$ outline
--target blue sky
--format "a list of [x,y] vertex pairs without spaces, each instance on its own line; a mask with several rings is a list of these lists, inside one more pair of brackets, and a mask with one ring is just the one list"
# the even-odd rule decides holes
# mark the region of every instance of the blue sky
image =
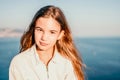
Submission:
[[120,38],[120,0],[82,0],[0,0],[0,28],[10,28],[17,29],[15,28],[22,29],[26,29],[30,23],[33,17],[37,10],[44,6],[49,5],[55,5],[61,8],[63,11],[67,19],[71,29],[73,35],[78,36],[88,37],[95,36],[100,37],[100,36],[104,37],[115,36],[113,37],[119,36]]

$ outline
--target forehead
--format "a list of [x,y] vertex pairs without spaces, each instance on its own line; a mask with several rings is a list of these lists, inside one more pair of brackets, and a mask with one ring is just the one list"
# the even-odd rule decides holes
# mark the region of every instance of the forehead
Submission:
[[38,18],[35,24],[35,27],[39,27],[45,29],[47,29],[52,30],[50,29],[60,30],[60,25],[56,20],[51,17],[47,18],[42,17]]

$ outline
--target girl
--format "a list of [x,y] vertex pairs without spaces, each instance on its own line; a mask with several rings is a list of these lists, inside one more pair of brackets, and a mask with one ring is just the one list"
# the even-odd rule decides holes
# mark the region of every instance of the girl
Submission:
[[12,59],[9,70],[9,79],[12,80],[84,80],[84,76],[83,72],[82,67],[83,64],[81,59],[78,55],[78,53],[73,42],[70,30],[65,17],[62,11],[57,7],[50,5],[42,8],[36,13],[30,25],[28,30],[24,33],[21,39],[21,47],[20,54],[19,54]]

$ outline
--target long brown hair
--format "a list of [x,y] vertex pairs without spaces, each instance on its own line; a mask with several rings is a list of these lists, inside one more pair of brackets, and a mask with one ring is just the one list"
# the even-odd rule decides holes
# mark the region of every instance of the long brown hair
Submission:
[[59,8],[52,5],[48,5],[50,6],[46,6],[40,9],[35,15],[30,25],[29,26],[28,30],[24,33],[21,39],[21,47],[20,52],[24,51],[31,47],[35,42],[34,37],[34,29],[36,20],[41,17],[51,17],[57,21],[61,26],[61,30],[65,30],[63,31],[65,32],[63,37],[59,40],[56,43],[57,48],[61,55],[70,60],[73,66],[74,70],[75,73],[78,80],[84,80],[84,75],[82,67],[83,68],[82,64],[83,65],[81,57],[78,54],[78,50],[77,52],[76,48],[73,42],[73,40],[71,34],[71,30],[70,32],[69,26],[63,13]]

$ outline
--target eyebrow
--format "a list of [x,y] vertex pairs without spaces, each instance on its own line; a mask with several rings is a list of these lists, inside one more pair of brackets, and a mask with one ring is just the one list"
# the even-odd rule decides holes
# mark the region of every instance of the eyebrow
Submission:
[[35,28],[40,28],[43,29],[40,27],[35,26]]
[[53,32],[59,32],[56,30],[49,30]]

